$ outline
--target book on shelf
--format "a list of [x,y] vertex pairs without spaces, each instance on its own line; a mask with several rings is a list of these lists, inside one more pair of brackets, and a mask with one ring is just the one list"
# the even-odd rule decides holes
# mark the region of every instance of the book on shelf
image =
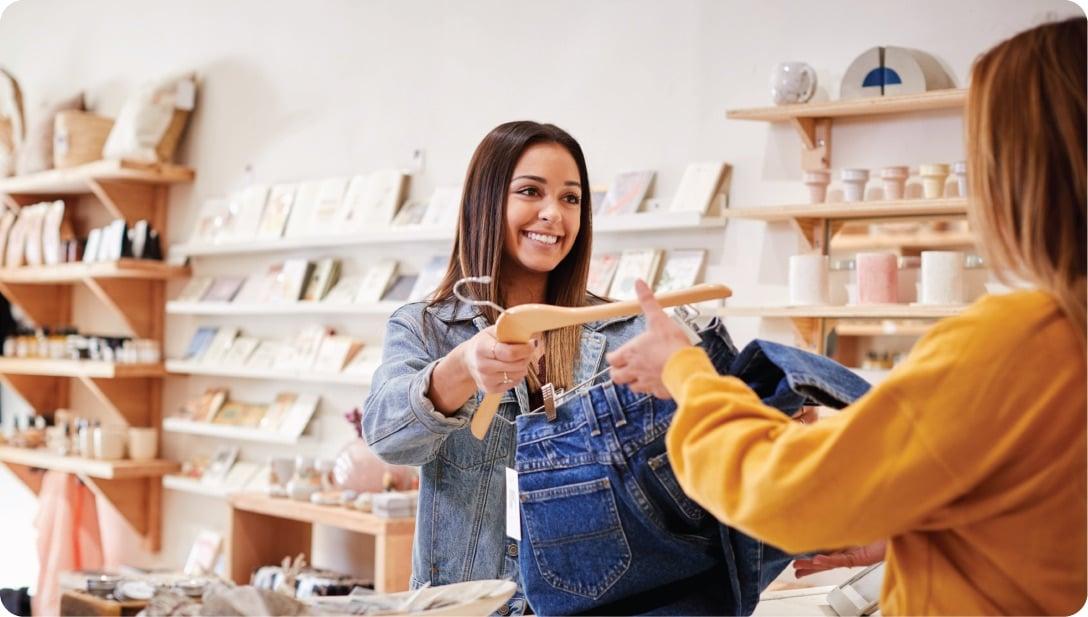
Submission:
[[238,334],[238,328],[234,327],[221,327],[216,332],[211,342],[204,353],[199,357],[199,361],[203,364],[210,365],[217,365],[222,363],[223,359],[226,355]]
[[257,237],[261,239],[274,239],[279,238],[283,235],[285,227],[291,212],[297,188],[295,184],[282,184],[271,187],[265,207],[258,226]]
[[656,293],[661,293],[685,289],[695,285],[702,273],[707,253],[705,249],[669,250],[665,256],[660,275],[656,284],[652,287]]
[[595,214],[599,213],[604,202],[608,190],[608,186],[592,186],[590,192],[590,199],[593,212]]
[[236,367],[245,366],[250,357],[254,352],[261,340],[253,337],[239,336],[234,341],[230,348],[223,357],[222,362],[223,366],[231,366]]
[[339,259],[333,258],[324,258],[315,263],[301,299],[307,301],[318,302],[324,299],[339,278],[341,269],[341,263]]
[[397,227],[422,225],[430,202],[418,200],[409,200],[400,207],[394,216],[392,224]]
[[319,373],[340,373],[349,360],[362,346],[362,342],[349,336],[339,335],[328,335],[321,341],[319,349],[311,369]]
[[313,233],[310,224],[318,203],[322,189],[322,181],[301,182],[297,188],[284,233],[284,237],[303,237]]
[[237,459],[239,448],[236,446],[218,446],[210,462],[201,477],[202,482],[210,484],[218,484],[223,482]]
[[260,464],[244,461],[235,461],[223,482],[223,488],[229,492],[237,492],[247,488],[256,475],[262,469]]
[[56,200],[46,205],[43,224],[42,239],[42,254],[43,262],[47,265],[57,265],[63,261],[61,243],[65,220],[65,203],[61,200]]
[[230,199],[231,221],[228,234],[230,240],[238,241],[251,239],[257,236],[269,192],[269,187],[264,185],[251,185],[233,194]]
[[25,252],[25,263],[29,266],[39,266],[43,264],[42,244],[45,213],[45,204],[35,204],[24,208],[22,216],[27,217]]
[[190,361],[196,361],[200,359],[208,349],[215,338],[218,331],[217,327],[202,326],[198,328],[191,338],[183,359]]
[[233,303],[238,304],[260,304],[264,303],[268,300],[273,282],[274,276],[268,272],[248,276],[234,297]]
[[245,366],[250,369],[263,370],[268,370],[278,368],[277,364],[282,356],[287,345],[280,341],[262,340],[250,356]]
[[185,403],[182,408],[183,416],[195,422],[210,422],[215,416],[226,401],[228,394],[227,389],[222,387],[213,387],[205,390],[200,396]]
[[436,187],[429,201],[422,221],[422,225],[446,227],[452,228],[456,222],[459,215],[462,191],[462,187],[458,186]]
[[339,225],[338,216],[342,211],[342,205],[350,178],[344,177],[322,179],[309,226],[312,233],[328,233],[332,230],[340,229]]
[[204,529],[199,532],[188,554],[183,571],[186,576],[194,577],[212,575],[215,564],[220,554],[223,538],[221,534],[212,530]]
[[703,215],[710,214],[721,214],[717,199],[719,195],[727,194],[732,168],[724,162],[703,162],[689,164],[683,175],[679,186],[668,208],[673,212],[697,212]]
[[383,227],[391,224],[398,207],[403,199],[407,186],[408,176],[399,170],[380,170],[367,175],[356,176],[352,179],[344,198],[344,204],[337,221],[344,223],[348,229],[359,229],[365,226]]
[[302,434],[315,412],[320,399],[319,395],[304,393],[299,394],[287,410],[280,424],[278,431],[281,435],[291,436],[296,438]]
[[201,302],[211,302],[228,303],[233,300],[245,281],[245,277],[239,276],[221,276],[215,278],[207,290],[201,297]]
[[600,216],[611,216],[636,213],[651,187],[655,175],[655,171],[632,171],[618,174],[611,183],[598,212]]
[[131,255],[131,249],[127,234],[128,228],[126,221],[122,219],[117,219],[101,229],[102,230],[97,251],[92,261],[105,262],[115,261]]
[[609,291],[610,296],[618,300],[628,300],[636,298],[634,286],[636,280],[642,279],[652,288],[655,281],[661,258],[661,249],[636,249],[634,250],[625,250],[621,255],[614,280]]
[[304,286],[310,278],[313,268],[313,264],[307,260],[299,258],[287,260],[270,268],[269,273],[272,277],[272,282],[269,293],[269,301],[275,303],[295,303],[301,298]]
[[363,280],[363,277],[357,276],[350,276],[348,277],[341,277],[325,297],[323,303],[330,305],[343,305],[352,304],[355,300]]
[[267,406],[237,401],[227,401],[215,416],[212,422],[220,425],[246,427],[254,427],[258,426]]
[[390,286],[397,272],[398,262],[394,260],[379,260],[379,261],[367,267],[353,302],[363,304],[379,302]]
[[348,361],[342,372],[346,375],[367,376],[372,374],[380,362],[381,358],[380,356],[381,350],[377,348],[362,347]]
[[201,207],[193,235],[192,241],[201,244],[213,244],[225,239],[229,234],[231,219],[230,201],[222,198],[212,198],[204,201]]
[[382,301],[397,302],[403,302],[408,300],[415,286],[419,276],[415,274],[409,275],[397,275],[382,299]]
[[332,330],[326,326],[315,325],[302,328],[286,348],[280,359],[278,366],[285,368],[302,371],[312,370],[322,343],[325,337],[332,334]]
[[434,256],[427,263],[421,271],[409,296],[409,301],[418,301],[425,300],[428,296],[434,292],[441,281],[448,267],[448,258],[443,256]]
[[4,210],[2,215],[0,215],[0,260],[3,260],[6,255],[9,236],[16,221],[17,217],[15,213],[9,210]]
[[[6,247],[5,267],[12,268],[24,265],[27,236],[28,217],[24,215],[22,216],[17,216],[11,227]],[[95,235],[98,230],[93,230],[90,234]],[[87,245],[90,246],[90,238]]]
[[594,255],[591,260],[587,285],[587,290],[591,293],[601,297],[607,297],[609,289],[616,271],[620,258],[620,253],[605,253]]
[[283,392],[277,394],[274,400],[269,406],[268,410],[260,421],[259,428],[266,431],[278,432],[285,417],[288,411],[298,398],[298,394],[293,392]]
[[[94,263],[97,259],[98,251],[102,241],[102,237],[103,229],[96,228],[89,231],[82,258],[82,263]],[[16,231],[13,229],[13,237]]]

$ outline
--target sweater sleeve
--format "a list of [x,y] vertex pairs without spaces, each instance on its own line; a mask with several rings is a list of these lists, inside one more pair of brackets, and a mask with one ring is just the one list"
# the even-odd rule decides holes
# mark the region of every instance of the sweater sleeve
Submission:
[[[719,376],[701,348],[686,348],[671,356],[663,372],[663,380],[679,406],[667,436],[668,456],[684,490],[723,522],[793,553],[865,544],[922,525],[928,515],[963,493],[963,478],[957,478],[935,453],[924,432],[916,426],[915,409],[897,393],[902,391],[894,379],[876,388],[837,415],[810,425],[796,423],[762,402],[744,382],[732,376]],[[898,373],[914,381],[908,369]]]

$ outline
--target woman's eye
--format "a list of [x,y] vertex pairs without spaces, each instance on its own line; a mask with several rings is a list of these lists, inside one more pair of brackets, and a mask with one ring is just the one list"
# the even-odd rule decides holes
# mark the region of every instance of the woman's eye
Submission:
[[541,194],[536,187],[528,186],[530,187],[525,187],[516,191],[517,193],[528,196],[538,196]]
[[577,205],[581,203],[580,196],[575,194],[569,194],[564,198],[569,204],[573,205]]

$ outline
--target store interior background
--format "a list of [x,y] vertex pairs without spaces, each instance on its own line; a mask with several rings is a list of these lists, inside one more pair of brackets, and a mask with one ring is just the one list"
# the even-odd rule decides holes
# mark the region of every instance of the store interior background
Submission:
[[[798,139],[791,126],[725,120],[725,109],[770,105],[769,77],[780,61],[805,61],[817,70],[821,97],[836,99],[842,74],[856,55],[876,45],[896,45],[925,50],[940,60],[958,87],[964,87],[973,57],[998,41],[1043,21],[1084,13],[1065,0],[764,1],[718,0],[477,0],[455,3],[418,0],[204,0],[177,2],[138,0],[20,0],[7,8],[0,19],[0,64],[19,80],[29,107],[83,90],[91,110],[115,117],[125,97],[142,81],[194,69],[202,80],[197,105],[177,159],[197,170],[196,182],[172,189],[169,208],[171,243],[182,242],[191,234],[203,200],[241,188],[250,176],[260,184],[309,180],[412,165],[414,150],[423,150],[424,168],[411,179],[411,198],[426,199],[436,187],[459,185],[473,148],[487,131],[504,120],[529,119],[555,123],[575,135],[586,152],[592,184],[605,186],[617,172],[655,169],[654,196],[671,197],[688,163],[720,159],[733,165],[730,203],[739,207],[806,202]],[[710,249],[706,280],[731,285],[736,305],[785,303],[787,258],[803,249],[791,226],[734,220],[724,230],[610,236],[597,241],[597,250],[648,247]],[[949,111],[870,121],[835,122],[833,169],[962,160],[962,116]],[[227,503],[207,497],[164,490],[162,552],[145,554],[134,536],[108,561],[180,567],[199,529],[227,530]],[[354,436],[341,415],[364,400],[365,393],[352,387],[228,380],[233,399],[271,400],[279,389],[321,392],[322,404],[298,452],[331,458]],[[0,465],[0,581],[5,586],[33,585],[38,567],[31,524],[38,508],[32,492]],[[168,316],[166,357],[178,357],[198,324],[234,324],[257,336],[283,337],[299,320],[274,316],[248,320]],[[333,254],[357,265],[392,256],[415,271],[432,255],[448,253],[448,243],[421,242],[407,246],[299,252],[312,258]],[[367,563],[366,537],[319,531],[317,552],[321,565],[354,569]],[[756,336],[792,342],[792,332],[784,321],[735,318],[727,322],[739,346]],[[193,269],[202,274],[257,272],[285,254],[199,259]],[[163,413],[167,416],[188,399],[223,379],[177,376],[165,380]],[[176,461],[215,448],[215,439],[166,433],[162,453]],[[379,345],[385,327],[382,317],[345,320],[310,318],[306,322],[325,323]],[[243,460],[259,461],[284,453],[282,447],[239,442]],[[125,331],[121,324],[97,316],[75,324],[87,332]],[[5,422],[26,406],[6,389],[1,395]],[[77,286],[75,315],[96,300]],[[74,387],[72,405],[77,410],[86,394]],[[167,298],[177,295],[182,283],[172,283]]]

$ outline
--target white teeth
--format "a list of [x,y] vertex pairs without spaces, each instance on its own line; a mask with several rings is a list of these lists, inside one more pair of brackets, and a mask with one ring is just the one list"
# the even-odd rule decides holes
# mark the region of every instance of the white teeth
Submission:
[[557,236],[541,234],[533,232],[526,232],[526,234],[530,239],[547,244],[555,244],[558,240]]

